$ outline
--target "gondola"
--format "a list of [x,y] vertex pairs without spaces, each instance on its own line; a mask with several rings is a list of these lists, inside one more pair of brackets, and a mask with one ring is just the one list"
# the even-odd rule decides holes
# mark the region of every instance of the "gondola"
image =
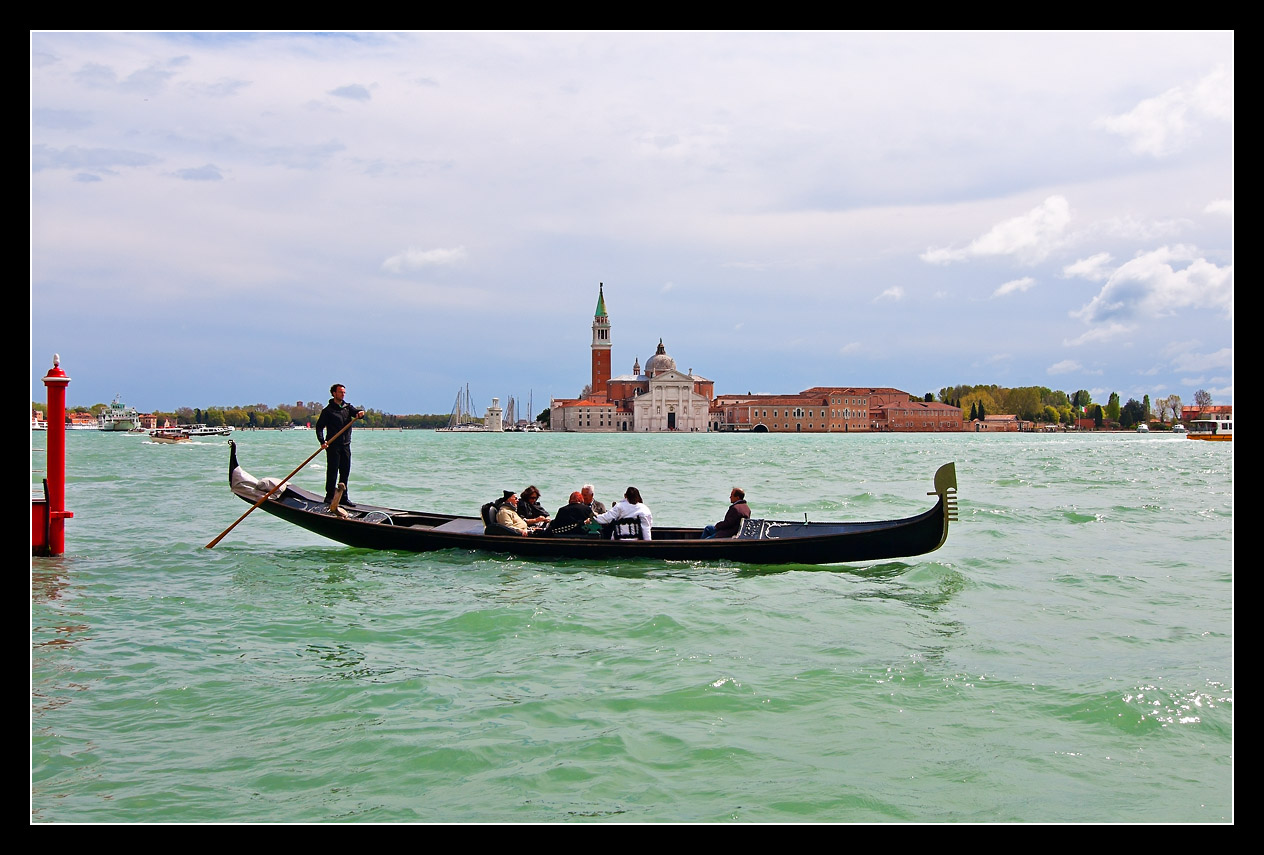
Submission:
[[[897,520],[864,522],[807,522],[748,519],[736,537],[701,539],[701,528],[654,526],[651,540],[616,540],[597,537],[529,536],[499,533],[481,517],[467,517],[357,504],[354,508],[337,508],[332,512],[322,496],[286,484],[261,503],[260,509],[315,533],[356,548],[417,552],[451,549],[476,550],[533,558],[625,559],[638,558],[691,561],[717,560],[757,564],[832,564],[916,556],[937,550],[946,540],[949,522],[957,520],[955,463],[947,463],[934,476],[936,503],[930,510],[915,516]],[[253,505],[277,485],[277,479],[255,479],[238,464],[235,442],[230,441],[229,483],[234,495]]]

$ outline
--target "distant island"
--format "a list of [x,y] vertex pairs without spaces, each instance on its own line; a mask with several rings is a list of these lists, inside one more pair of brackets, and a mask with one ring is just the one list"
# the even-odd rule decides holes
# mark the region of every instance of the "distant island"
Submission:
[[[1036,386],[1007,388],[996,385],[959,385],[941,388],[938,393],[927,392],[923,397],[910,396],[910,400],[945,403],[960,409],[962,421],[968,423],[1004,415],[1040,429],[1130,429],[1143,422],[1161,427],[1181,421],[1183,410],[1190,410],[1176,394],[1152,400],[1148,394],[1139,402],[1132,398],[1121,404],[1119,395],[1111,392],[1106,403],[1095,403],[1087,389],[1072,393]],[[181,407],[173,411],[144,414],[157,425],[202,424],[213,426],[227,425],[239,429],[274,429],[315,424],[324,405],[318,402],[297,401],[293,404],[255,404],[205,407]],[[452,414],[393,414],[367,408],[362,427],[390,429],[432,429],[448,425]],[[89,416],[95,419],[109,404],[99,403],[66,409],[68,418]],[[1194,408],[1212,407],[1212,396],[1203,389],[1194,394]],[[544,426],[549,427],[550,411],[547,407],[536,418]],[[45,403],[32,401],[33,412],[45,415]]]

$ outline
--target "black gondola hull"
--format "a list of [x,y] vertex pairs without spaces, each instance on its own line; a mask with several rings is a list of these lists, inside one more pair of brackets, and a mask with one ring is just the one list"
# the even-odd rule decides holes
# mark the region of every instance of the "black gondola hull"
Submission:
[[[453,549],[488,551],[528,558],[557,558],[599,560],[644,558],[687,561],[724,561],[757,564],[833,564],[916,556],[937,550],[946,539],[949,521],[955,518],[955,469],[949,463],[936,474],[936,503],[930,510],[910,518],[873,522],[807,523],[749,520],[738,537],[701,539],[700,530],[655,526],[652,540],[614,540],[580,537],[516,536],[484,533],[481,519],[419,512],[360,504],[349,512],[332,513],[319,496],[294,487],[283,487],[259,506],[264,511],[319,535],[356,548],[417,552]],[[249,477],[237,467],[234,446],[229,474],[236,496],[254,504],[262,493],[239,487]]]

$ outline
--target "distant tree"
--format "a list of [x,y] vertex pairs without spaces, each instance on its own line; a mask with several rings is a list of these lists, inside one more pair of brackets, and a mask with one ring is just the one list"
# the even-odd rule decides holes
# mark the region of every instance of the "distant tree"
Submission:
[[1061,419],[1061,415],[1057,408],[1048,404],[1043,407],[1043,420],[1048,423],[1058,423]]
[[1095,428],[1099,429],[1103,426],[1104,418],[1102,407],[1099,405],[1093,405],[1092,412],[1092,417],[1094,421]]
[[586,399],[592,394],[593,390],[591,383],[584,385],[580,392],[579,397],[581,399]]
[[978,403],[978,411],[977,418],[981,420],[985,419],[986,415],[984,405],[981,399]]
[[1122,408],[1119,420],[1120,426],[1126,429],[1134,425],[1145,422],[1149,417],[1144,404],[1133,399],[1129,399],[1127,403]]
[[1167,397],[1166,402],[1167,407],[1171,413],[1173,422],[1180,420],[1182,403],[1180,396],[1174,394]]
[[1212,406],[1213,402],[1211,394],[1203,389],[1196,391],[1194,397],[1194,402],[1197,407],[1207,407]]
[[1105,410],[1105,417],[1111,421],[1119,422],[1120,413],[1120,401],[1118,393],[1112,392],[1109,397],[1107,406]]
[[924,402],[934,402],[934,396],[932,392],[926,392],[923,398]]
[[547,408],[536,416],[536,421],[546,426],[550,426],[551,410]]
[[1142,406],[1143,406],[1145,413],[1145,420],[1148,422],[1152,414],[1151,400],[1148,394],[1143,396]]
[[1040,387],[1018,387],[1008,390],[1004,397],[1004,404],[1006,412],[1018,415],[1021,419],[1034,421],[1040,416],[1043,410]]
[[971,405],[970,416],[971,421],[977,420],[978,416],[977,402]]

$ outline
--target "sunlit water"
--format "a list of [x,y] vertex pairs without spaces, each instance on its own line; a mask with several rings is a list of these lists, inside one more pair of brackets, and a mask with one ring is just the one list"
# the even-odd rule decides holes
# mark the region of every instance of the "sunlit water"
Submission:
[[[138,436],[70,433],[67,556],[32,562],[31,799],[34,822],[484,821],[759,822],[808,821],[1232,821],[1233,446],[1158,435],[932,435],[882,436],[445,434],[356,431],[350,492],[358,502],[467,514],[502,491],[537,484],[551,510],[587,480],[607,503],[637,485],[660,525],[699,525],[721,519],[731,485],[742,485],[757,516],[820,520],[898,518],[929,507],[935,467],[956,460],[961,513],[942,550],[920,558],[823,568],[668,562],[536,562],[463,552],[419,555],[352,550],[255,512],[211,551],[203,547],[248,508],[228,492],[225,441],[157,446]],[[285,476],[317,447],[312,432],[236,433],[243,467],[258,476]],[[296,476],[297,485],[323,490],[323,455]],[[42,468],[43,435],[32,435],[35,467]]]

